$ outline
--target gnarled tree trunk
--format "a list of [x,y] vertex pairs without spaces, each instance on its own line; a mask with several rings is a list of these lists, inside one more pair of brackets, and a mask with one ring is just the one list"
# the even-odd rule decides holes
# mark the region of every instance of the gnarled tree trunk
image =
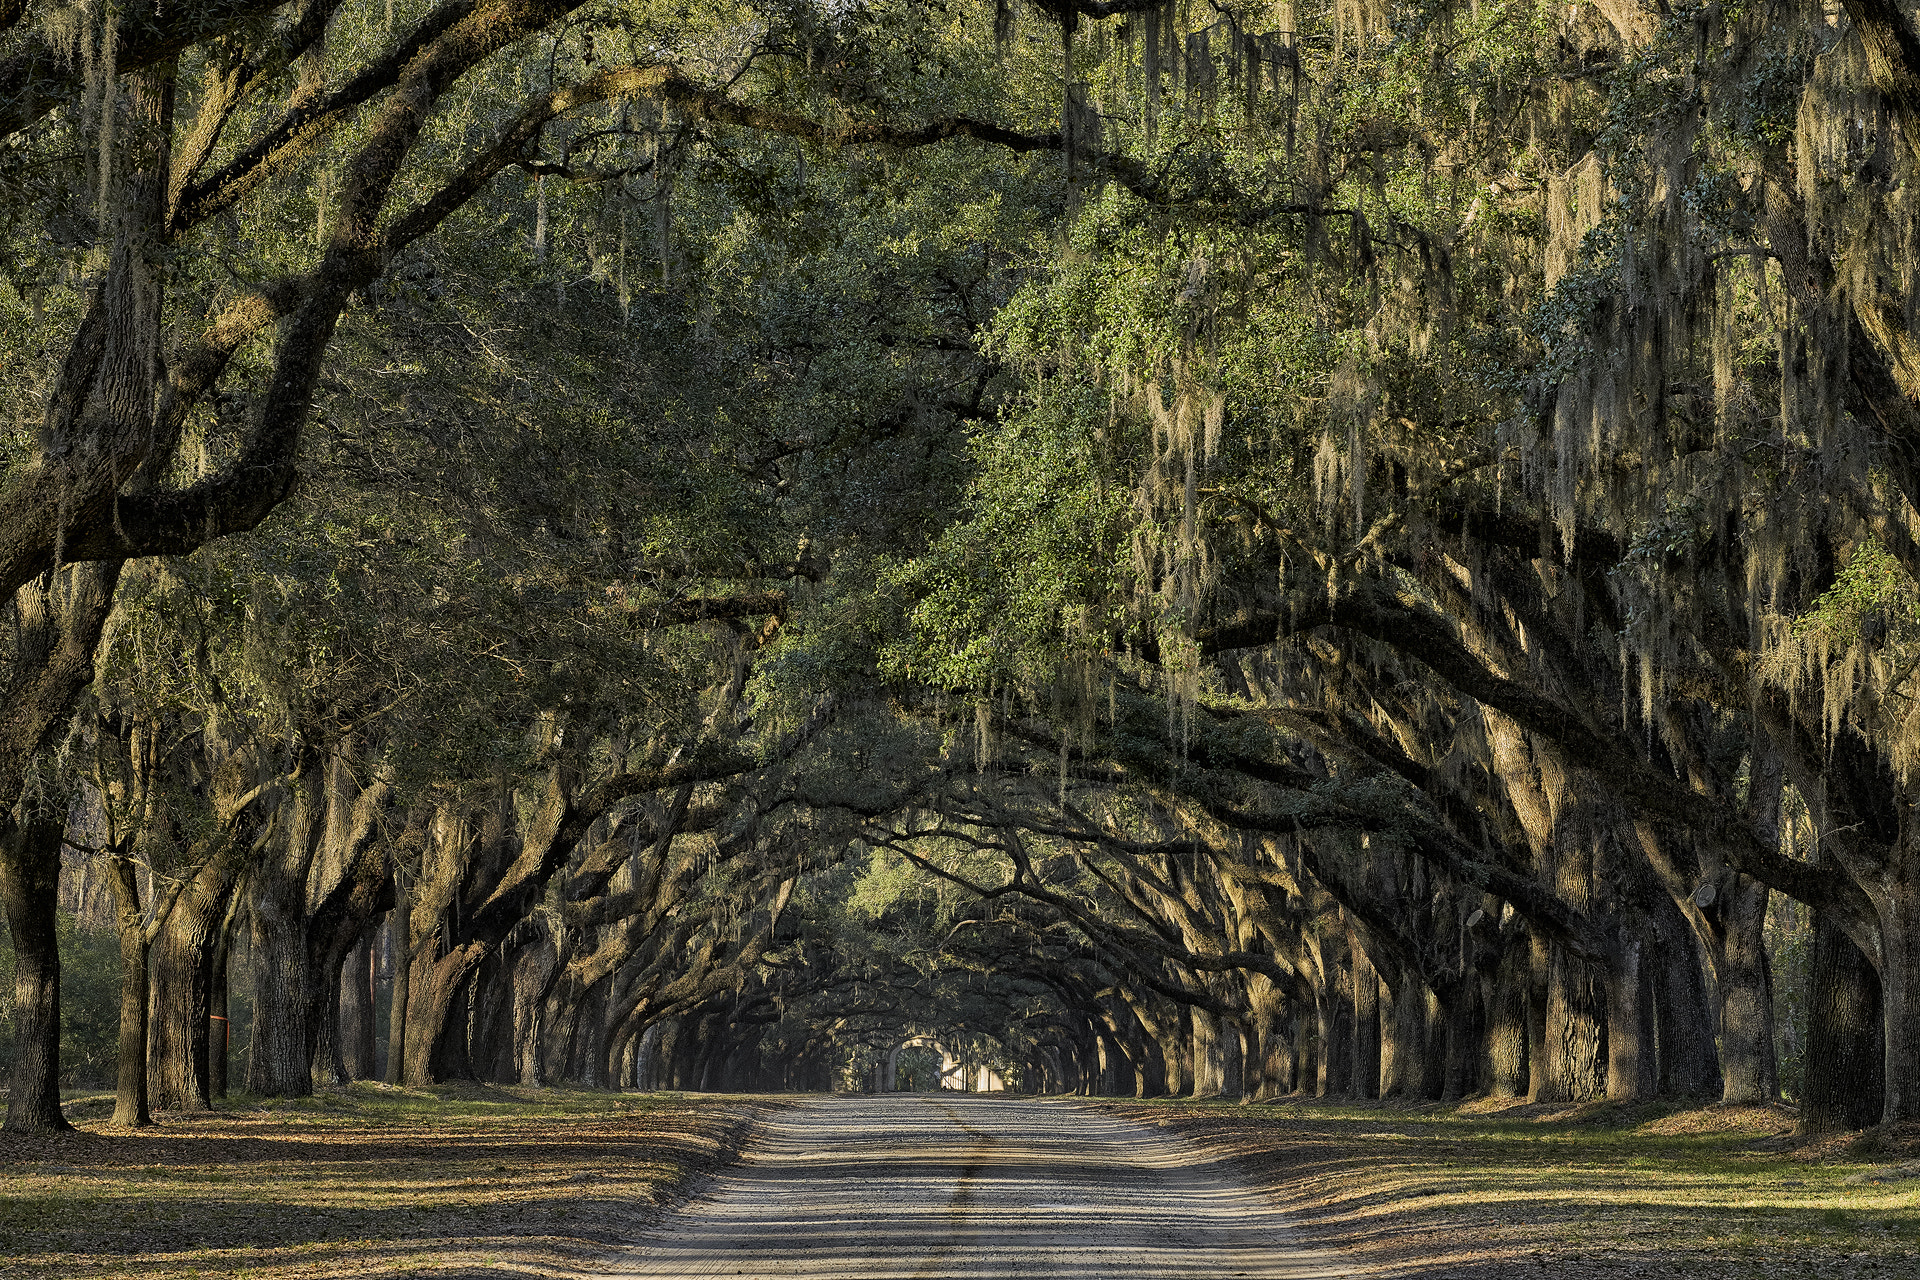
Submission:
[[245,862],[243,851],[229,845],[204,864],[182,891],[153,945],[153,1000],[148,1042],[149,1091],[154,1104],[161,1109],[192,1111],[209,1109],[212,1099],[209,1056],[211,1033],[213,964],[228,917],[228,907]]
[[248,885],[254,1006],[247,1090],[265,1097],[298,1097],[312,1094],[307,1017],[309,986],[307,923],[307,881],[320,834],[318,763],[306,761],[287,804],[278,837],[253,869]]
[[1808,1009],[1808,1038],[1801,1122],[1805,1133],[1818,1134],[1858,1129],[1880,1122],[1884,1104],[1884,1063],[1880,978],[1871,961],[1825,912],[1815,911]]
[[62,1113],[59,1093],[60,973],[56,908],[64,816],[30,811],[12,824],[0,839],[0,889],[15,957],[13,1003],[16,1038],[5,1129],[15,1132],[37,1132],[70,1128]]

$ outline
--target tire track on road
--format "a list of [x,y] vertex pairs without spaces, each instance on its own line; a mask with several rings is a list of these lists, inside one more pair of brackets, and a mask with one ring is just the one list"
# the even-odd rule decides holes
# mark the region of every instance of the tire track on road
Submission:
[[749,1154],[673,1220],[663,1238],[625,1258],[614,1272],[637,1280],[683,1280],[716,1274],[774,1280],[992,1280],[1044,1276],[1059,1280],[1329,1280],[1350,1274],[1337,1257],[1297,1246],[1279,1210],[1224,1169],[1171,1136],[1060,1100],[948,1094],[824,1097],[772,1117]]

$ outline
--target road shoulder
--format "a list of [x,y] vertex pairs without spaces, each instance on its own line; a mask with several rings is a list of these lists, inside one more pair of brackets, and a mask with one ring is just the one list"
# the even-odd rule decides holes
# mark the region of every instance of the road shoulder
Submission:
[[468,1085],[410,1089],[358,1083],[349,1090],[296,1100],[259,1100],[200,1115],[165,1115],[153,1130],[113,1131],[78,1107],[81,1132],[45,1137],[0,1136],[0,1166],[6,1169],[0,1214],[0,1273],[8,1280],[95,1280],[137,1274],[145,1280],[302,1280],[357,1276],[566,1277],[599,1275],[616,1266],[714,1172],[733,1162],[765,1116],[791,1103],[783,1098],[619,1093]]
[[1204,1102],[1094,1100],[1086,1105],[1176,1134],[1214,1158],[1230,1161],[1288,1212],[1307,1242],[1340,1250],[1360,1277],[1480,1280],[1686,1275],[1720,1278],[1920,1275],[1920,1164],[1902,1142],[1876,1153],[1848,1151],[1845,1143],[1809,1146],[1792,1141],[1792,1114],[1777,1108],[1586,1107],[1337,1105],[1297,1100],[1250,1106]]

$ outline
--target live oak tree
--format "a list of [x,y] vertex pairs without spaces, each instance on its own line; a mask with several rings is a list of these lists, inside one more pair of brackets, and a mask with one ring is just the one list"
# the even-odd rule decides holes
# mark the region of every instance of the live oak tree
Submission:
[[[1523,985],[1529,1091],[1540,1097],[1718,1089],[1740,1100],[1772,1094],[1769,977],[1758,937],[1768,889],[1801,898],[1824,923],[1815,1005],[1842,1012],[1819,1031],[1835,1051],[1807,1083],[1811,1124],[1904,1118],[1912,1105],[1900,808],[1905,525],[1897,255],[1905,215],[1882,195],[1905,162],[1887,17],[1837,23],[1784,6],[1688,11],[1250,6],[1077,31],[1067,77],[1157,181],[1120,181],[1087,198],[1060,264],[999,317],[1004,350],[1031,370],[1021,409],[983,452],[977,514],[909,577],[921,636],[895,670],[1050,714],[1063,776],[1114,759],[1097,731],[1102,684],[1137,679],[1163,698],[1171,762],[1199,749],[1195,720],[1248,718],[1294,737],[1251,753],[1252,777],[1317,798],[1262,816],[1207,779],[1161,792],[1163,801],[1278,845],[1264,857],[1214,858],[1223,878],[1298,879],[1297,857],[1363,931],[1349,949],[1393,987],[1394,1007],[1436,1003],[1474,1035],[1468,975],[1419,957],[1421,927],[1394,897],[1443,892],[1438,951],[1466,955],[1497,916],[1486,965]],[[1781,854],[1782,786],[1831,808],[1817,863]],[[1396,848],[1350,868],[1287,846],[1384,837]],[[1834,101],[1875,102],[1878,133],[1838,139]]]
[[[701,85],[699,72],[725,73],[764,50],[711,39],[747,14],[715,13],[704,30],[630,10],[600,12],[559,33],[544,51],[548,91],[519,99],[538,56],[516,43],[566,17],[574,7],[446,6],[416,14],[236,6],[231,11],[97,20],[89,8],[9,12],[9,65],[24,88],[8,119],[26,181],[10,211],[37,251],[13,283],[22,333],[62,370],[45,385],[17,387],[18,455],[8,486],[16,586],[40,579],[19,602],[22,644],[11,657],[17,697],[8,801],[89,675],[119,565],[152,554],[179,554],[255,524],[289,495],[324,356],[355,291],[372,303],[393,261],[510,167],[540,177],[532,240],[542,262],[549,232],[545,178],[593,184],[638,177],[646,192],[608,202],[619,214],[618,295],[626,312],[629,215],[652,215],[662,283],[675,279],[671,169],[696,147],[681,118],[733,119],[743,108]],[[55,987],[43,944],[55,816],[14,839],[15,943],[22,950],[23,1008],[42,1012],[26,1041],[45,1049]],[[777,591],[723,600],[670,600],[647,609],[657,626],[780,614]],[[58,1123],[49,1096],[50,1055],[25,1056],[11,1109],[21,1125]],[[798,11],[761,30],[769,49],[836,37],[816,15]],[[570,110],[650,99],[567,136],[543,140],[542,128]],[[818,141],[823,127],[800,115],[770,113],[767,127]],[[645,62],[601,71],[612,48],[646,51]],[[596,275],[614,258],[589,232],[585,257]],[[24,408],[36,394],[46,420],[30,426]],[[258,801],[268,773],[233,798]],[[301,205],[312,213],[310,242],[297,222]],[[935,124],[921,142],[953,132]]]
[[[295,1093],[372,1065],[335,1047],[343,959],[384,930],[397,962],[388,1074],[739,1087],[847,1082],[909,1035],[938,1033],[1048,1089],[1767,1100],[1778,1092],[1767,903],[1786,894],[1816,919],[1805,1118],[1812,1128],[1912,1119],[1920,1091],[1910,825],[1913,526],[1909,19],[1884,7],[1188,3],[1076,0],[949,6],[903,1],[845,6],[238,6],[97,20],[91,8],[8,11],[8,220],[20,245],[5,320],[15,405],[2,562],[13,564],[5,876],[26,1024],[8,1124],[53,1125],[51,902],[60,841],[110,811],[130,974],[154,937],[160,1097],[205,1106],[212,946],[230,919],[253,938],[257,1087]],[[156,742],[183,743],[156,805]],[[184,885],[157,931],[162,870]]]

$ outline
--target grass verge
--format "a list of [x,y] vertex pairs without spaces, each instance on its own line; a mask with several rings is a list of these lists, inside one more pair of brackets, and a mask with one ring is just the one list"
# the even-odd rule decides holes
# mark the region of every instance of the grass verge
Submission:
[[233,1099],[224,1110],[203,1115],[165,1115],[156,1129],[110,1131],[111,1098],[76,1101],[67,1108],[82,1132],[46,1138],[0,1134],[0,1275],[11,1280],[76,1280],[128,1276],[159,1280],[289,1280],[360,1275],[505,1277],[588,1275],[655,1226],[662,1205],[682,1194],[700,1175],[728,1161],[772,1100],[464,1086],[401,1088],[362,1083],[342,1092],[295,1100]]
[[1794,1140],[1792,1113],[1767,1107],[1679,1109],[1670,1105],[1555,1107],[1477,1103],[1464,1106],[1333,1105],[1291,1100],[1260,1107],[1175,1101],[1096,1103],[1106,1110],[1174,1131],[1273,1192],[1313,1244],[1342,1249],[1357,1276],[1461,1280],[1614,1277],[1920,1277],[1920,1133],[1870,1133],[1813,1144]]

